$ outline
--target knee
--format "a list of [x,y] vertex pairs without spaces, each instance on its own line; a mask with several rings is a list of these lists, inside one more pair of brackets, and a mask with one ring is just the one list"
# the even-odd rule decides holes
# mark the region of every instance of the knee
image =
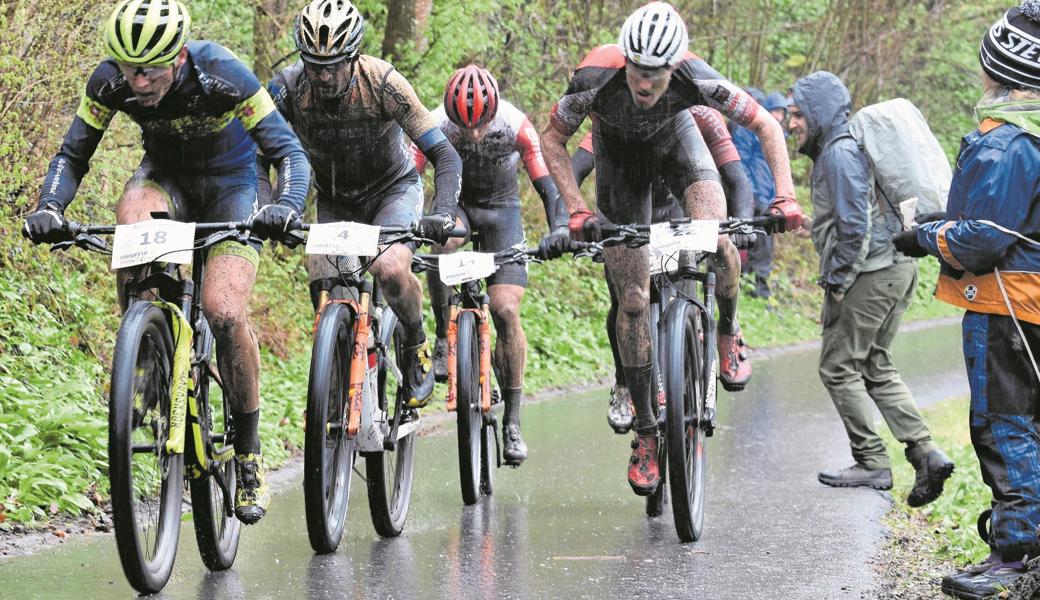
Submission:
[[621,312],[630,318],[641,316],[647,312],[649,305],[649,292],[637,286],[626,286],[622,291],[619,306]]
[[221,302],[204,300],[202,308],[212,331],[217,339],[229,337],[237,330],[248,325],[248,321],[245,311]]
[[410,256],[403,256],[404,253],[388,252],[377,261],[373,268],[376,276],[382,285],[386,286],[397,287],[403,284],[404,280],[411,274],[410,265]]
[[490,308],[497,329],[501,331],[516,332],[520,329],[520,311],[519,302],[510,300],[503,302],[493,302]]

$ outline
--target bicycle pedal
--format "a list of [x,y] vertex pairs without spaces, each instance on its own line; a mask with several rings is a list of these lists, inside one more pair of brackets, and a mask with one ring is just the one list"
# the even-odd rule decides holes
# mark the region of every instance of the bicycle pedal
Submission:
[[494,405],[501,403],[502,401],[500,390],[497,387],[492,389],[491,394],[491,404]]

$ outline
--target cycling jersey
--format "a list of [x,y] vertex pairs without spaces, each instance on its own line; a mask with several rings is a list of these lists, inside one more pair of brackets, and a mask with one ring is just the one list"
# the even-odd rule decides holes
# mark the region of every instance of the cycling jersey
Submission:
[[[716,168],[741,159],[722,116],[717,110],[704,106],[694,106],[689,109],[714,160]],[[580,141],[579,148],[593,155],[592,133],[590,132]],[[590,164],[583,163],[581,171],[576,171],[575,175],[579,185],[594,167],[594,163]]]
[[[462,159],[463,166],[461,202],[468,205],[513,205],[518,203],[519,191],[517,179],[517,162],[521,157],[532,183],[548,175],[536,130],[523,113],[508,101],[500,99],[496,115],[481,141],[475,143],[465,138],[459,126],[449,120],[442,104],[432,112],[438,125]],[[421,171],[426,164],[426,156],[413,143],[412,151],[417,168]]]
[[72,202],[82,178],[89,169],[89,161],[116,112],[124,112],[140,126],[147,158],[166,172],[213,175],[241,169],[253,163],[257,145],[279,165],[282,195],[280,200],[301,210],[309,185],[310,168],[300,143],[274,105],[269,95],[249,69],[228,50],[212,41],[195,41],[186,43],[187,59],[178,70],[171,88],[155,108],[141,106],[114,60],[106,59],[93,71],[78,110],[59,152],[51,162],[40,196],[40,205],[53,204],[63,209]]
[[402,129],[425,152],[443,153],[434,162],[437,169],[435,207],[453,212],[459,195],[461,164],[428,110],[423,106],[409,82],[390,63],[362,54],[354,63],[352,77],[344,92],[335,98],[325,99],[314,93],[302,62],[297,62],[276,75],[268,86],[279,110],[291,124],[310,154],[319,201],[328,200],[354,205],[367,203],[381,196],[403,178],[418,178],[413,162],[402,142]]
[[635,105],[625,77],[625,59],[619,46],[611,43],[592,50],[578,66],[563,97],[553,107],[550,122],[557,131],[568,136],[573,135],[586,117],[591,115],[595,126],[604,136],[624,141],[647,141],[668,124],[671,117],[692,106],[702,105],[716,109],[740,125],[749,126],[756,117],[759,106],[749,95],[726,79],[693,53],[687,52],[684,57],[674,68],[668,89],[656,104],[648,110],[642,110]]

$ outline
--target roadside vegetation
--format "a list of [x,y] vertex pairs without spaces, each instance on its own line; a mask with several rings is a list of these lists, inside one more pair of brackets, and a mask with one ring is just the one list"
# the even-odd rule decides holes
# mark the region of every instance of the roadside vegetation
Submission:
[[[6,0],[0,4],[0,216],[0,480],[0,530],[96,511],[107,495],[106,431],[108,371],[119,317],[106,257],[76,251],[54,255],[24,242],[19,233],[23,217],[33,207],[45,169],[75,111],[88,74],[104,55],[97,32],[109,2]],[[1005,3],[892,3],[866,2],[849,11],[822,0],[744,0],[727,3],[702,1],[676,2],[690,18],[691,47],[733,80],[779,91],[810,70],[829,68],[847,79],[859,105],[900,94],[919,104],[950,153],[971,125],[977,38]],[[472,60],[485,64],[497,74],[505,96],[523,109],[539,127],[584,50],[615,40],[620,19],[640,1],[445,0],[436,2],[424,30],[390,47],[397,67],[413,82],[427,106],[436,106],[443,83],[454,67]],[[531,285],[522,309],[529,344],[528,391],[602,380],[611,369],[603,324],[608,296],[597,264],[567,259],[531,267]],[[252,315],[262,345],[263,450],[272,464],[281,464],[301,446],[312,317],[300,253],[269,247],[264,251]],[[821,294],[815,285],[816,257],[809,241],[787,236],[779,241],[773,300],[742,298],[742,322],[752,347],[767,347],[818,338]],[[291,48],[286,28],[300,2],[264,0],[189,0],[195,37],[218,40],[250,62],[262,51],[255,68],[264,76]],[[103,141],[68,216],[82,222],[112,222],[114,202],[141,156],[138,131],[128,119],[119,115]],[[380,55],[389,11],[402,3],[362,0],[358,4],[369,18],[364,52]],[[524,208],[531,241],[545,232],[540,205],[525,183]],[[926,301],[935,280],[934,261],[924,261],[918,297]],[[911,315],[920,319],[948,314],[935,302],[918,302]],[[795,161],[795,174],[804,184],[808,162]],[[873,38],[877,52],[859,52]]]

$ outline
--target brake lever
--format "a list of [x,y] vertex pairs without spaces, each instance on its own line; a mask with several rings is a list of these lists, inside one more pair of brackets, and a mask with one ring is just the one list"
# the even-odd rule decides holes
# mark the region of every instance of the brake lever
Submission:
[[96,235],[80,234],[74,244],[86,250],[102,253],[111,253],[111,249],[109,246],[103,239]]
[[56,253],[61,251],[65,251],[72,247],[76,245],[75,241],[71,240],[64,240],[66,241],[57,242],[50,245],[49,251],[52,253]]

